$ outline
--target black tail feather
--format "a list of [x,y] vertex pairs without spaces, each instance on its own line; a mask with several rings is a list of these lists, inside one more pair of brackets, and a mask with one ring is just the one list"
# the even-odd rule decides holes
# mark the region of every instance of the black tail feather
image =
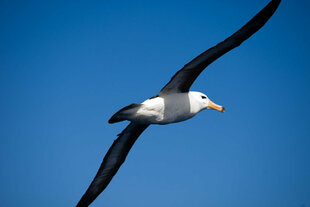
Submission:
[[112,124],[115,123],[120,122],[125,120],[127,119],[123,117],[122,114],[124,112],[127,110],[128,110],[140,107],[142,105],[140,104],[132,104],[130,105],[125,107],[121,109],[117,112],[109,119],[108,123]]
[[119,122],[124,121],[124,119],[119,118],[118,113],[114,114],[108,121],[109,124],[111,124]]

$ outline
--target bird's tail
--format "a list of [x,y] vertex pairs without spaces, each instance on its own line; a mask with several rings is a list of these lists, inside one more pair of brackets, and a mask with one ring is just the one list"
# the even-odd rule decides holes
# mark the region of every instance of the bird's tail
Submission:
[[130,105],[125,107],[121,109],[117,112],[109,119],[108,123],[112,124],[113,123],[122,122],[120,121],[128,120],[128,118],[136,112],[140,108],[141,104],[132,104]]

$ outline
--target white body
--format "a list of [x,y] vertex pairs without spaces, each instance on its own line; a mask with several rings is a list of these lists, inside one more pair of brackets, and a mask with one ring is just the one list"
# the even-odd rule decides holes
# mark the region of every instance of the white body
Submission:
[[[209,99],[203,94],[199,92],[190,92],[188,93],[179,93],[171,94],[164,96],[152,98],[145,101],[136,109],[130,109],[122,115],[126,114],[126,118],[127,120],[145,124],[167,124],[171,123],[180,122],[191,118],[199,112],[204,109],[208,108]],[[202,95],[206,97],[205,99],[202,99]]]

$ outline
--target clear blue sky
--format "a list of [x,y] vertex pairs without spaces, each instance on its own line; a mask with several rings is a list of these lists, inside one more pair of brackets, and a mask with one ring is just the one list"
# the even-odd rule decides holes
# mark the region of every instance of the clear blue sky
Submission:
[[[247,1],[243,0],[139,1],[7,1],[0,2],[0,178],[0,206],[12,207],[27,206],[37,207],[74,206],[85,191],[98,169],[103,157],[115,138],[127,123],[109,125],[107,121],[118,109],[132,103],[138,103],[156,94],[177,70],[197,55],[232,34],[267,4],[268,0]],[[126,161],[103,194],[91,206],[168,207],[249,207],[293,207],[310,206],[310,109],[310,65],[309,61],[310,13],[310,2],[306,0],[295,1],[283,0],[278,10],[266,25],[249,40],[214,63],[198,78],[192,89],[206,93],[213,101],[226,107],[226,113],[222,114],[215,111],[204,111],[189,121],[165,126],[152,126],[137,140]]]

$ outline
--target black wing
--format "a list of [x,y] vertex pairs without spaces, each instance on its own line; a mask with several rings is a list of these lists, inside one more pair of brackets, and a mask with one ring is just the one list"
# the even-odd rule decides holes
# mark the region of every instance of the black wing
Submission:
[[118,136],[118,137],[114,142],[110,148],[105,156],[101,165],[94,179],[81,199],[77,205],[77,207],[85,207],[90,205],[96,198],[107,186],[122,164],[125,160],[126,156],[137,139],[140,135],[149,125],[143,125],[134,123],[130,123]]
[[191,86],[195,80],[199,75],[207,66],[220,57],[234,48],[239,46],[243,42],[256,32],[266,23],[276,10],[280,4],[281,0],[273,0],[264,8],[253,18],[245,25],[239,30],[231,36],[222,42],[204,52],[187,64],[173,76],[169,82],[162,89],[158,95],[173,93],[188,92]]

